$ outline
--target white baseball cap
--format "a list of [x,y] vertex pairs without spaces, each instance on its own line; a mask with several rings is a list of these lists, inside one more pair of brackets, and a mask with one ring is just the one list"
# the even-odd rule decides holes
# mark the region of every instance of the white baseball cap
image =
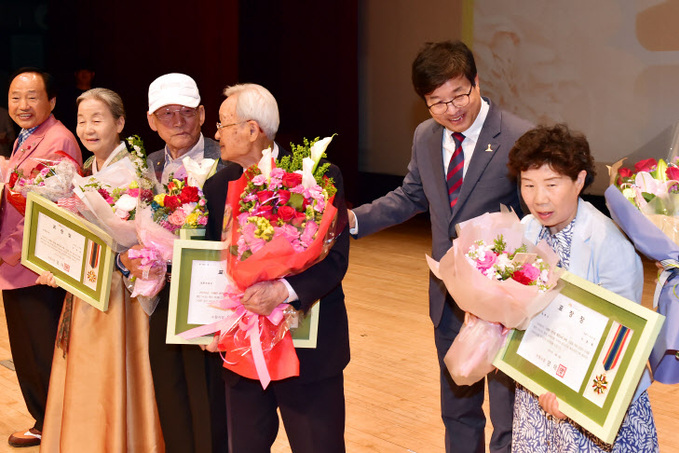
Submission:
[[189,76],[181,73],[170,73],[159,77],[150,84],[148,93],[149,111],[151,114],[163,106],[175,104],[192,108],[196,108],[200,103],[201,98],[195,81]]

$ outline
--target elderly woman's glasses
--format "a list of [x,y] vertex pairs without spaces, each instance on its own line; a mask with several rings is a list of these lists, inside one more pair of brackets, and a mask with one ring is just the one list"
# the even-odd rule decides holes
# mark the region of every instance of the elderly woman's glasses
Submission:
[[176,114],[178,114],[186,120],[194,119],[198,112],[197,108],[182,107],[178,109],[174,109],[166,108],[157,110],[154,114],[160,121],[166,124],[170,124],[173,120]]
[[474,86],[473,84],[472,84],[468,93],[459,95],[450,100],[446,102],[442,101],[427,106],[431,113],[436,115],[443,114],[447,111],[450,104],[454,106],[459,108],[464,107],[469,104],[470,100],[470,95]]

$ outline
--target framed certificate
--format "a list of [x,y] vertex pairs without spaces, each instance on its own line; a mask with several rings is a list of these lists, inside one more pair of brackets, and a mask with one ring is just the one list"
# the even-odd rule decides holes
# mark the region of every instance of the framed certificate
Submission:
[[554,392],[559,400],[559,408],[564,414],[607,443],[613,442],[633,396],[663,322],[663,316],[571,273],[565,271],[561,278],[566,283],[561,292],[546,309],[535,317],[525,331],[512,331],[504,348],[497,355],[494,365],[535,394],[540,395],[547,391]]
[[114,255],[110,247],[112,241],[109,235],[95,225],[58,206],[53,202],[33,193],[28,193],[26,206],[21,264],[37,273],[48,271],[54,274],[57,284],[71,293],[102,311],[107,311],[113,269]]
[[222,252],[226,243],[219,241],[213,241],[189,239],[176,239],[174,243],[169,302],[169,314],[166,340],[167,344],[209,344],[214,336],[209,335],[189,340],[182,339],[179,334],[190,329],[224,319],[230,314],[231,310],[223,310],[213,307],[223,296],[228,280],[226,269],[227,263],[222,258]]
[[294,346],[296,348],[316,348],[317,343],[320,309],[320,300],[314,303],[309,311],[305,314],[300,311],[297,312],[297,316],[292,320],[290,328]]
[[179,230],[179,235],[180,239],[186,240],[190,240],[192,239],[197,240],[197,239],[201,240],[205,239],[206,230],[203,228],[187,229],[183,228]]

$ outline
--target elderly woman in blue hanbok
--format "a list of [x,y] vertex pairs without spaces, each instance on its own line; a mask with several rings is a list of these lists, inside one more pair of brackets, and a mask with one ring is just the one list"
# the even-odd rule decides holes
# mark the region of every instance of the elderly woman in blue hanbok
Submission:
[[[551,127],[542,126],[527,132],[516,142],[510,153],[508,166],[511,174],[519,180],[523,199],[531,213],[522,220],[526,227],[526,237],[533,243],[545,239],[560,257],[560,266],[577,275],[638,303],[641,299],[643,280],[642,264],[632,245],[609,218],[580,198],[580,194],[593,180],[595,173],[593,160],[586,137],[572,132],[564,124]],[[512,451],[533,453],[552,452],[658,452],[657,434],[649,399],[646,390],[651,382],[649,374],[645,371],[613,444],[606,444],[559,412],[557,397],[549,392],[538,397],[521,386],[517,388],[514,410]]]

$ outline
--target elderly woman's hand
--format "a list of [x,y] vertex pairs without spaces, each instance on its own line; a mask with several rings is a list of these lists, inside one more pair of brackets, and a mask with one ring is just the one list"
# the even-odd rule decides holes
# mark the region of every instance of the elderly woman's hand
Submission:
[[539,401],[540,405],[546,412],[554,417],[562,420],[567,417],[558,409],[558,401],[555,394],[551,392],[547,392],[539,397]]
[[35,284],[47,285],[52,287],[56,287],[58,286],[56,282],[55,277],[52,273],[48,271],[44,271],[44,272],[40,274],[36,280]]
[[[149,280],[162,277],[164,273],[164,269],[158,266],[154,266],[145,274],[145,267],[141,266],[142,258],[137,258],[133,259],[128,256],[128,251],[119,254],[121,263],[130,271],[131,275],[141,279]],[[143,249],[143,245],[136,245],[131,248],[137,250]]]

